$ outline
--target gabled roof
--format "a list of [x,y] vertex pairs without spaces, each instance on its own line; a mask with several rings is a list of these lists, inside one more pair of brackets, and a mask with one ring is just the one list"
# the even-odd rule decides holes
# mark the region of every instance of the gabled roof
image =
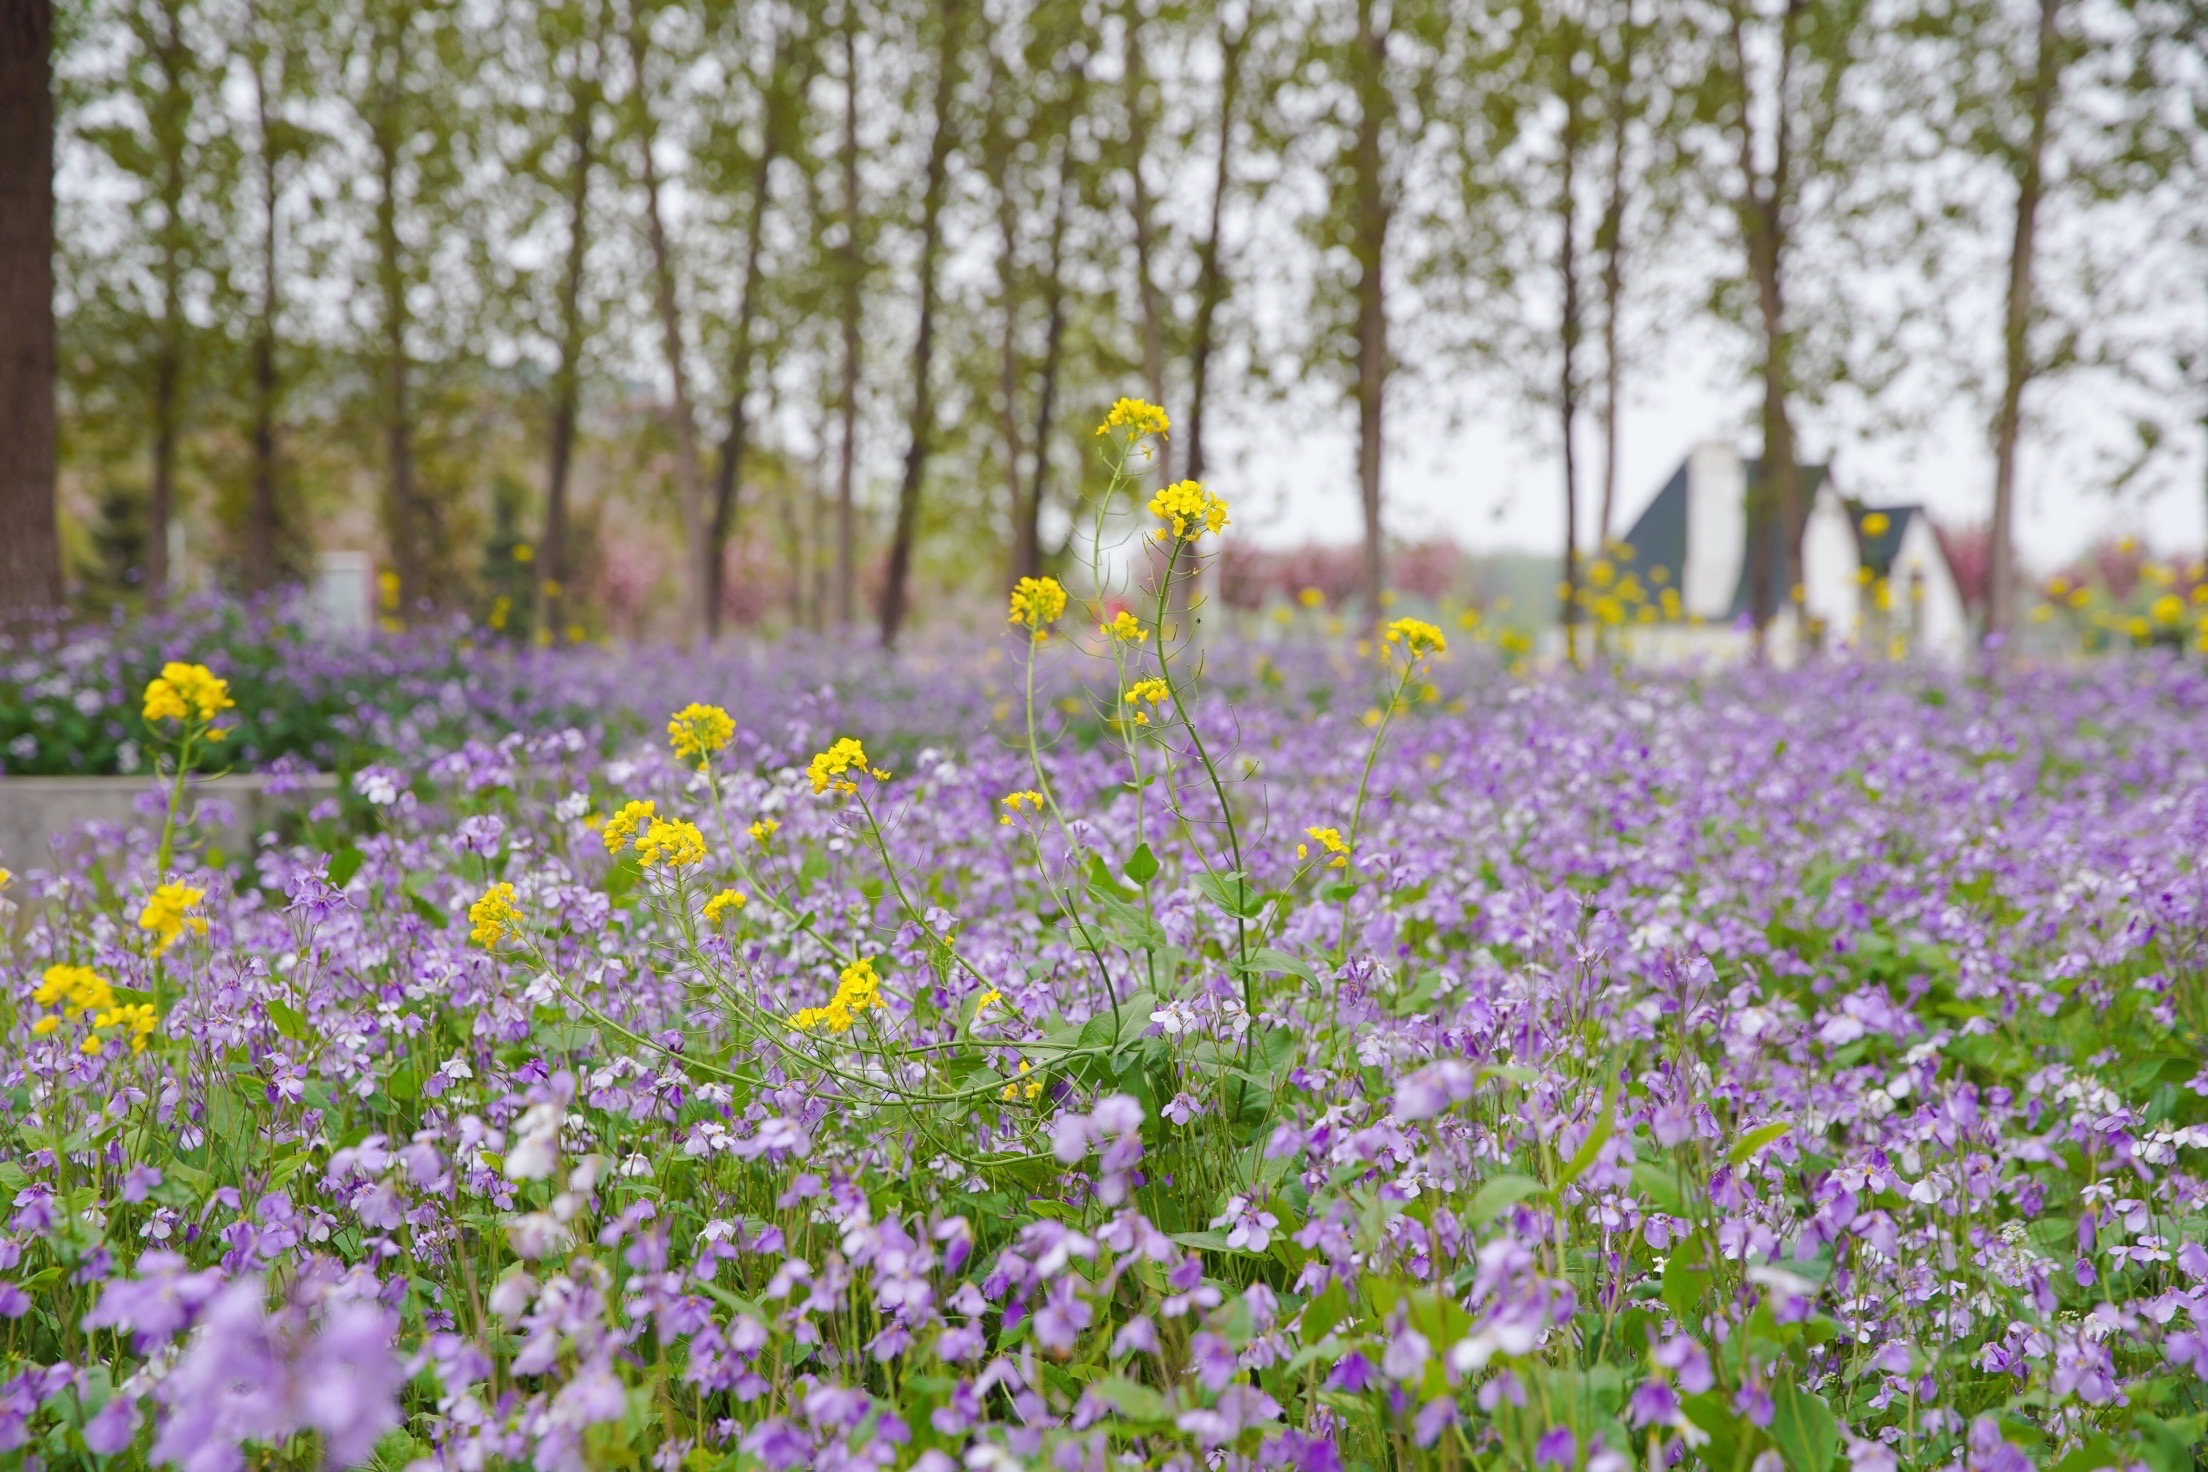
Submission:
[[[1686,556],[1690,462],[1684,461],[1635,522],[1624,540],[1629,551],[1614,558],[1620,572],[1635,575],[1654,601],[1662,587],[1680,588]],[[1774,611],[1785,607],[1798,577],[1798,548],[1788,552],[1775,514],[1747,531],[1741,572],[1724,618],[1729,621],[1744,617],[1751,609],[1756,568],[1767,565],[1775,568],[1771,589]],[[1805,512],[1831,478],[1828,464],[1801,465],[1800,488]],[[1763,477],[1763,462],[1757,458],[1743,461],[1748,496],[1755,497]]]

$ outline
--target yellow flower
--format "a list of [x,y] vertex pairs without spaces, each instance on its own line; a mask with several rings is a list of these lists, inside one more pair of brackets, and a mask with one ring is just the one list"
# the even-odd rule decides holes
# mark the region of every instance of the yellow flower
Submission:
[[157,939],[151,955],[160,956],[188,929],[197,934],[205,934],[209,925],[205,917],[189,914],[204,898],[204,891],[178,882],[168,882],[157,887],[142,909],[137,921],[138,928],[153,933]]
[[791,1026],[802,1031],[811,1031],[824,1027],[831,1032],[839,1035],[848,1031],[859,1013],[880,1006],[879,981],[870,956],[855,961],[841,971],[836,992],[826,1007],[803,1009],[791,1018]]
[[1399,618],[1386,627],[1384,637],[1388,644],[1403,647],[1411,659],[1416,660],[1430,653],[1443,655],[1447,649],[1446,640],[1441,630],[1432,624],[1410,618]]
[[862,744],[855,738],[838,738],[827,750],[816,754],[809,763],[808,774],[815,794],[825,793],[832,787],[843,794],[856,793],[856,783],[845,775],[853,770],[866,771],[867,759]]
[[767,844],[780,827],[779,821],[771,818],[763,818],[752,823],[747,830],[754,842],[763,846]]
[[1022,1093],[1031,1101],[1038,1097],[1042,1088],[1041,1080],[1028,1077],[1032,1071],[1032,1064],[1022,1059],[1017,1068],[1018,1077],[1006,1084],[1000,1094],[1002,1100],[1009,1102]]
[[471,939],[487,948],[495,948],[507,932],[520,930],[523,918],[516,902],[516,891],[511,883],[501,882],[490,885],[481,898],[469,906],[468,917],[473,924]]
[[1031,790],[1022,790],[1008,794],[1001,801],[1009,811],[1000,817],[1000,824],[1010,824],[1019,813],[1024,803],[1038,813],[1043,809],[1044,799],[1039,792]]
[[[1350,851],[1350,847],[1336,828],[1312,826],[1306,829],[1308,836],[1322,846],[1324,850],[1333,856],[1329,861],[1331,867],[1346,868]],[[1300,861],[1308,857],[1307,845],[1299,844],[1297,853]]]
[[648,868],[664,864],[670,867],[681,867],[702,863],[707,856],[707,849],[701,833],[695,825],[685,820],[670,820],[654,818],[645,833],[636,840],[635,847],[644,866]]
[[160,675],[147,685],[144,695],[143,717],[149,723],[168,720],[209,723],[222,711],[234,707],[226,681],[212,673],[206,666],[172,661],[164,665]]
[[640,829],[653,819],[656,809],[654,800],[639,800],[626,803],[612,818],[606,820],[602,834],[602,841],[609,854],[617,853],[628,846]]
[[2155,600],[2151,609],[2152,615],[2156,621],[2165,624],[2176,624],[2182,619],[2184,611],[2184,601],[2178,594],[2168,593]]
[[982,1012],[993,1005],[1002,1005],[1004,1001],[1002,993],[993,987],[982,992],[977,999],[975,1007],[975,1014],[977,1021]]
[[524,541],[516,543],[512,549],[512,557],[515,562],[526,565],[534,561],[535,549],[529,542]]
[[1124,698],[1126,704],[1133,705],[1146,701],[1154,707],[1170,698],[1170,690],[1164,679],[1150,678],[1136,682],[1128,688]]
[[62,1019],[47,1018],[34,1025],[34,1032],[43,1035],[54,1031],[63,1019],[72,1021],[87,1012],[97,1012],[114,1006],[112,987],[106,979],[87,967],[58,963],[45,969],[40,984],[33,990],[33,1002],[41,1008],[61,1008]]
[[1214,534],[1219,533],[1228,522],[1228,505],[1194,480],[1184,480],[1158,490],[1147,506],[1149,511],[1168,525],[1159,532],[1160,540],[1196,540],[1207,530]]
[[741,892],[731,889],[724,889],[710,898],[703,908],[703,918],[708,925],[717,925],[724,916],[743,907],[747,902],[747,897]]
[[1062,615],[1067,603],[1067,596],[1062,586],[1054,577],[1039,578],[1023,577],[1016,584],[1009,598],[1009,622],[1023,626],[1038,634]]
[[667,729],[675,756],[684,761],[696,760],[702,771],[711,757],[726,747],[734,735],[734,722],[726,710],[717,706],[692,703],[670,717]]
[[1297,595],[1298,604],[1307,609],[1317,609],[1325,603],[1325,593],[1317,586],[1305,586]]
[[96,1016],[94,1020],[95,1028],[121,1027],[128,1029],[131,1051],[135,1054],[145,1052],[146,1038],[154,1032],[159,1018],[150,1004],[135,1004],[115,1007]]
[[1169,429],[1169,420],[1165,411],[1158,406],[1136,399],[1120,398],[1114,403],[1106,418],[1096,429],[1096,435],[1100,437],[1117,428],[1128,428],[1134,437],[1153,433],[1165,438]]
[[1881,536],[1890,529],[1891,523],[1890,518],[1883,512],[1873,512],[1865,517],[1860,525],[1864,534],[1873,537]]
[[1139,643],[1146,640],[1147,632],[1136,617],[1128,610],[1121,610],[1111,621],[1099,625],[1099,634],[1120,643]]

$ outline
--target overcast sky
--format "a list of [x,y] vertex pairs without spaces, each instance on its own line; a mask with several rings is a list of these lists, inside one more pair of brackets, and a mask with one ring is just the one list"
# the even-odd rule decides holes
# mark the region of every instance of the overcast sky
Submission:
[[[1447,535],[1471,551],[1562,549],[1561,470],[1554,448],[1503,411],[1478,418],[1453,431],[1432,408],[1415,405],[1391,416],[1386,486],[1390,532],[1398,536]],[[2090,488],[2095,457],[2122,442],[2123,421],[2095,406],[2089,384],[2054,384],[2043,393],[2044,425],[2024,449],[2018,544],[2027,569],[2048,573],[2109,533],[2135,535],[2164,553],[2199,557],[2208,537],[2200,431],[2193,427],[2140,485],[2119,498]],[[1236,503],[1236,526],[1267,545],[1352,541],[1361,535],[1356,485],[1354,415],[1347,407],[1333,413],[1295,413],[1296,433],[1280,434],[1280,416],[1231,428],[1232,457],[1209,479]],[[1946,525],[1982,521],[1990,515],[1992,459],[1985,432],[1960,408],[1922,431],[1838,436],[1812,413],[1797,424],[1809,459],[1832,457],[1842,490],[1872,503],[1922,502]],[[1688,353],[1661,379],[1643,373],[1623,433],[1618,533],[1624,533],[1696,442],[1727,437],[1754,451],[1756,398],[1714,348]],[[1599,431],[1589,415],[1580,456],[1586,481],[1582,536],[1590,534],[1599,490]]]

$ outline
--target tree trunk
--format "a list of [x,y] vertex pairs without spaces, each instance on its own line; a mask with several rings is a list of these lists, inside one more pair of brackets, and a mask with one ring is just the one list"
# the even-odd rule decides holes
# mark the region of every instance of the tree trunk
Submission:
[[559,365],[554,374],[545,523],[537,560],[533,628],[556,633],[562,623],[570,575],[567,563],[569,482],[579,400],[580,358],[583,350],[582,283],[587,262],[589,178],[593,162],[593,100],[589,79],[578,79],[572,91],[570,145],[575,152],[570,183],[570,240],[560,292],[561,336]]
[[1022,438],[1018,408],[1020,295],[1018,237],[1019,212],[1014,196],[1012,149],[1003,116],[1004,93],[1009,85],[1004,66],[992,49],[987,123],[988,170],[995,188],[999,247],[997,270],[1001,307],[999,355],[998,413],[1008,518],[1012,528],[1012,578],[1022,575],[1026,557],[1020,542],[1024,521],[1021,480]]
[[716,470],[709,537],[707,636],[716,638],[721,630],[725,550],[735,523],[742,467],[748,449],[749,425],[747,414],[754,355],[754,333],[760,302],[763,274],[766,215],[769,207],[772,167],[783,147],[784,105],[782,71],[789,42],[788,34],[779,32],[768,62],[760,152],[755,164],[745,235],[742,286],[734,329],[729,378],[728,424]]
[[696,415],[687,387],[686,356],[679,308],[675,266],[661,206],[661,186],[652,145],[656,136],[646,88],[648,42],[641,22],[632,14],[626,32],[633,69],[633,100],[639,126],[642,179],[645,187],[647,237],[652,259],[654,302],[671,389],[669,420],[675,443],[675,476],[678,504],[690,565],[686,585],[684,635],[685,643],[708,636],[707,607],[712,588],[710,549],[707,545],[705,495],[696,431]]
[[1385,578],[1382,513],[1383,418],[1387,350],[1384,258],[1390,211],[1383,192],[1381,132],[1382,90],[1385,86],[1386,36],[1374,29],[1374,0],[1357,0],[1358,119],[1354,158],[1355,193],[1354,248],[1358,269],[1355,293],[1357,322],[1356,391],[1359,436],[1358,465],[1364,530],[1363,593],[1367,621],[1376,628],[1381,620]]
[[371,128],[379,189],[375,218],[378,278],[383,300],[385,429],[387,462],[385,521],[403,611],[412,612],[418,601],[429,596],[424,540],[414,478],[407,329],[409,325],[403,245],[398,228],[398,176],[400,152],[404,144],[399,113],[405,73],[404,18],[381,17],[381,24],[391,27],[378,36],[377,114]]
[[1220,128],[1214,160],[1207,232],[1198,249],[1197,301],[1191,348],[1191,375],[1185,467],[1186,478],[1201,480],[1207,469],[1204,432],[1218,312],[1226,290],[1221,258],[1223,219],[1231,183],[1232,148],[1243,53],[1249,37],[1249,22],[1231,32],[1222,14],[1218,39],[1221,62],[1219,85]]
[[161,311],[153,374],[151,481],[148,509],[146,592],[149,603],[159,606],[170,592],[169,537],[175,510],[175,480],[184,364],[182,281],[184,269],[184,230],[182,203],[186,186],[184,121],[191,109],[182,68],[182,47],[175,4],[167,2],[158,8],[163,30],[154,46],[162,85],[152,132],[160,157],[159,201],[162,213],[158,275]]
[[250,494],[247,518],[244,584],[250,592],[265,593],[281,582],[283,525],[277,480],[277,402],[279,385],[276,340],[280,251],[279,174],[277,150],[272,139],[266,55],[255,55],[252,65],[263,193],[260,298],[253,330],[252,365],[253,398]]
[[1061,155],[1050,243],[1046,284],[1046,315],[1044,349],[1038,392],[1031,488],[1019,510],[1015,534],[1014,577],[1039,577],[1043,571],[1039,524],[1047,490],[1056,393],[1063,355],[1066,295],[1062,275],[1063,245],[1069,211],[1069,184],[1065,175],[1067,163]]
[[63,593],[55,504],[56,455],[53,147],[52,0],[0,0],[0,620],[59,608]]
[[166,263],[163,270],[164,315],[153,369],[151,471],[151,484],[148,505],[146,597],[156,607],[166,600],[169,590],[169,530],[173,514],[178,408],[181,374],[180,353],[175,338],[176,284]]
[[1568,40],[1558,57],[1560,92],[1565,108],[1561,137],[1558,262],[1561,287],[1559,397],[1558,401],[1564,480],[1564,565],[1562,621],[1567,659],[1576,669],[1580,661],[1578,634],[1579,550],[1577,525],[1579,490],[1575,438],[1579,399],[1578,354],[1581,332],[1576,187],[1581,146],[1581,83],[1572,69],[1579,51],[1578,38],[1567,30]]
[[840,304],[842,362],[838,404],[840,419],[836,500],[835,593],[838,625],[848,626],[855,616],[855,519],[854,486],[863,303],[859,231],[861,219],[857,106],[858,69],[856,0],[845,0],[842,26],[845,73],[844,118],[840,153],[845,221]]
[[2017,194],[2005,304],[2003,390],[1995,426],[1996,452],[1986,629],[1989,639],[2006,640],[2015,629],[2016,577],[2014,550],[2014,503],[2023,393],[2034,372],[2028,338],[2033,295],[2036,219],[2044,192],[2043,167],[2049,118],[2059,80],[2058,29],[2062,0],[2040,0],[2034,74],[2028,101],[2030,126],[2025,152],[2017,162]]
[[[1166,401],[1163,308],[1156,280],[1154,203],[1149,188],[1146,170],[1148,136],[1156,121],[1150,104],[1151,86],[1147,73],[1139,4],[1130,0],[1124,22],[1124,62],[1131,135],[1130,144],[1131,209],[1145,386],[1150,400],[1162,407]],[[1170,440],[1158,444],[1156,472],[1161,481],[1172,482]]]
[[899,487],[894,526],[880,609],[880,638],[884,649],[894,648],[907,614],[908,588],[924,474],[935,431],[935,402],[931,368],[936,322],[942,205],[954,135],[958,52],[963,0],[942,0],[940,15],[942,37],[935,75],[931,142],[923,185],[920,253],[918,267],[920,301],[914,355],[912,407],[908,423],[908,446]]
[[1620,316],[1622,311],[1624,235],[1627,195],[1626,163],[1629,137],[1628,93],[1632,72],[1634,44],[1634,15],[1629,0],[1618,33],[1619,50],[1610,95],[1611,147],[1606,199],[1595,242],[1601,257],[1602,326],[1604,373],[1602,407],[1603,461],[1601,498],[1595,546],[1607,550],[1614,536],[1621,442],[1621,409]]

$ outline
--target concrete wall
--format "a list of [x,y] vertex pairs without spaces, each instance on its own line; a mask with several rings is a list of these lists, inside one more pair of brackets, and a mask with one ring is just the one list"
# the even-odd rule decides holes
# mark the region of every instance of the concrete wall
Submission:
[[[21,872],[52,865],[51,841],[90,821],[135,825],[157,836],[163,809],[154,805],[150,813],[139,811],[138,800],[158,790],[154,778],[135,777],[0,777],[0,865]],[[227,775],[187,784],[185,803],[189,813],[206,801],[210,820],[223,816],[215,805],[229,809],[228,816],[200,836],[203,842],[236,853],[246,851],[254,837],[279,815],[337,795],[337,779],[332,775],[282,776],[255,773]]]

